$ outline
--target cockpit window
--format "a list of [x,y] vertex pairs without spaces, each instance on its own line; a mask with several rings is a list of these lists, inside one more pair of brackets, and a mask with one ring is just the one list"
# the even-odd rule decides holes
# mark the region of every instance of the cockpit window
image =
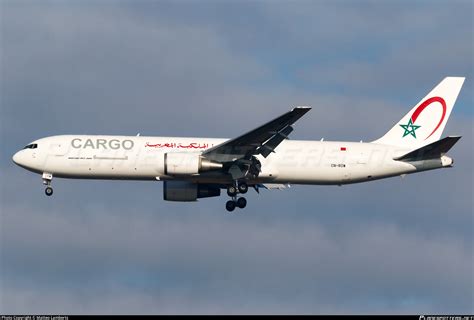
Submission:
[[30,144],[26,146],[25,145],[24,149],[35,149],[39,146],[36,144]]

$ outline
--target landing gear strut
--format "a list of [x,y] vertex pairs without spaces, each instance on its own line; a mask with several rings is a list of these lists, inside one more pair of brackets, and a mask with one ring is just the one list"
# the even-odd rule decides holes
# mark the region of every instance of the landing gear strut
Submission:
[[52,174],[48,173],[43,173],[42,177],[43,179],[43,184],[47,186],[45,190],[46,197],[47,196],[52,196],[53,192],[53,188],[51,186],[52,178],[53,178]]
[[239,183],[236,180],[233,185],[229,185],[227,188],[227,193],[232,199],[226,202],[226,207],[227,211],[231,212],[235,210],[236,207],[241,209],[245,208],[247,204],[247,200],[243,197],[241,197],[237,198],[237,194],[240,193],[244,194],[248,191],[248,187],[247,183],[243,182]]

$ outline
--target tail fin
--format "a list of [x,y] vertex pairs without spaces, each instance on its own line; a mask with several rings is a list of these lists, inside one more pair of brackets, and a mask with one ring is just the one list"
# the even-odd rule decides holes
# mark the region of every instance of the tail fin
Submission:
[[464,77],[446,77],[425,97],[388,132],[381,138],[372,143],[376,143],[392,145],[403,147],[416,148],[435,142],[439,140],[453,108],[455,102],[465,79]]

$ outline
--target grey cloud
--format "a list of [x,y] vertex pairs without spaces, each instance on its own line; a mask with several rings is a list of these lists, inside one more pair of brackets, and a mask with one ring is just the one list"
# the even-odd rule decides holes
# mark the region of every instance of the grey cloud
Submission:
[[[98,14],[91,10],[41,7],[34,9],[25,8],[12,10],[5,17],[4,36],[6,45],[5,58],[8,62],[3,75],[10,80],[4,84],[6,128],[13,131],[16,127],[12,120],[18,112],[18,106],[29,106],[26,112],[37,121],[38,132],[48,123],[61,130],[92,130],[83,123],[102,123],[104,128],[112,130],[117,127],[133,130],[140,128],[157,131],[164,126],[170,129],[175,125],[165,120],[173,117],[172,111],[178,109],[184,119],[197,118],[209,122],[202,114],[215,109],[229,108],[223,99],[217,104],[206,106],[200,102],[201,96],[216,94],[221,90],[231,91],[225,87],[246,79],[255,79],[265,73],[265,69],[250,59],[232,54],[213,30],[205,26],[198,27],[178,26],[169,27],[157,20],[153,25],[130,17],[120,12],[116,14]],[[113,127],[108,125],[111,115],[127,115],[122,123],[114,123]],[[19,16],[35,17],[29,25],[15,19]],[[17,41],[17,34],[26,34],[24,41]],[[223,88],[219,83],[228,83]]]
[[[339,312],[344,312],[345,301],[357,300],[365,305],[365,312],[377,307],[371,297],[379,294],[396,305],[413,297],[431,302],[427,309],[437,310],[436,300],[445,301],[443,312],[469,307],[469,284],[461,279],[469,277],[471,269],[469,252],[458,241],[431,239],[401,230],[393,225],[377,224],[365,228],[330,234],[316,221],[304,225],[288,222],[255,223],[226,217],[199,216],[200,212],[187,220],[159,214],[150,219],[146,214],[135,214],[132,221],[128,213],[112,217],[106,214],[90,215],[85,222],[81,217],[81,212],[74,209],[75,217],[66,216],[59,211],[40,216],[28,208],[14,208],[3,217],[11,227],[2,234],[4,243],[16,243],[15,247],[6,247],[3,253],[5,273],[12,275],[4,280],[6,290],[14,283],[33,284],[39,287],[48,286],[53,291],[64,291],[64,285],[73,287],[72,296],[80,301],[73,311],[81,313],[88,310],[89,303],[94,305],[95,294],[83,296],[79,292],[100,292],[116,285],[138,290],[149,299],[167,297],[166,290],[192,296],[198,295],[209,305],[211,300],[226,307],[221,312],[240,313],[239,308],[232,307],[228,300],[244,303],[246,294],[251,293],[272,301],[279,300],[283,311],[299,312],[292,307],[295,299],[304,301],[305,312],[317,312],[318,306],[331,305],[331,301],[341,301]],[[3,299],[5,312],[19,312],[14,307],[16,302],[8,294]],[[444,293],[435,289],[440,286],[449,292],[455,291],[459,294],[448,299]],[[48,311],[50,303],[45,303],[43,308],[39,305],[30,312]],[[157,312],[170,306],[157,304],[151,312]],[[399,292],[407,290],[411,293],[400,299]],[[192,302],[184,312],[195,312]],[[25,218],[32,222],[29,228],[24,225]],[[107,278],[115,272],[119,272],[118,277]],[[112,304],[117,310],[121,310],[120,304]],[[270,308],[260,312],[273,312]],[[178,308],[169,312],[181,312]],[[139,305],[131,308],[138,310]]]
[[[472,25],[472,1],[458,1],[454,3],[438,2],[426,6],[419,2],[408,4],[401,2],[381,3],[361,1],[351,4],[342,6],[338,3],[315,2],[312,6],[295,6],[288,2],[283,6],[273,6],[266,8],[278,17],[278,21],[285,25],[282,29],[291,34],[286,37],[293,48],[299,48],[302,62],[293,69],[293,80],[325,92],[329,89],[351,94],[377,97],[393,93],[399,97],[407,97],[406,92],[411,88],[421,87],[424,82],[435,82],[448,75],[469,76],[473,73],[472,59],[473,51],[471,35]],[[318,19],[314,19],[315,12],[320,12]],[[471,93],[467,92],[471,99]]]
[[[256,51],[247,43],[238,41],[245,35],[234,35],[215,17],[203,23],[199,14],[188,22],[177,23],[172,19],[163,17],[167,10],[152,10],[149,19],[142,19],[143,15],[133,14],[121,7],[98,5],[93,7],[56,5],[52,8],[45,6],[22,6],[9,8],[4,18],[5,67],[4,76],[8,81],[3,83],[4,101],[3,128],[19,137],[23,134],[17,120],[19,111],[32,120],[31,130],[45,135],[70,132],[85,133],[100,133],[104,132],[132,134],[139,130],[151,134],[162,135],[171,132],[184,135],[214,135],[220,131],[224,137],[241,133],[241,128],[227,133],[229,119],[250,115],[248,129],[260,122],[250,123],[252,119],[261,119],[278,114],[297,104],[309,104],[314,106],[320,117],[339,119],[346,122],[347,107],[365,110],[359,114],[369,113],[376,106],[388,107],[395,103],[372,97],[384,86],[387,91],[396,80],[401,83],[407,82],[397,77],[386,77],[386,71],[398,68],[404,63],[398,60],[367,66],[352,63],[357,72],[346,73],[351,67],[347,62],[318,71],[306,66],[304,72],[311,75],[310,85],[299,82],[291,86],[262,56],[249,54]],[[339,134],[331,131],[332,124],[323,122],[312,135]],[[415,103],[425,92],[415,91],[413,96],[400,90],[392,90],[398,95],[409,97],[411,103]],[[346,84],[345,89],[330,94],[321,92],[328,88],[328,83],[334,85]],[[273,17],[275,9],[262,8],[251,15]],[[343,9],[341,13],[346,21],[352,21],[359,11]],[[459,51],[453,50],[447,61],[470,61],[466,58],[458,59]],[[299,22],[324,24],[325,19],[292,19]],[[436,76],[422,82],[427,90],[440,79]],[[353,92],[363,85],[371,91],[365,97]],[[302,37],[282,35],[283,42],[298,40]],[[405,58],[407,53],[396,50],[386,58],[401,56]],[[307,63],[297,60],[292,62],[297,71]],[[316,10],[304,10],[303,6],[295,6],[296,10],[310,14]],[[419,74],[407,76],[408,81],[419,81]],[[33,135],[15,143],[26,143],[37,136]],[[288,59],[276,49],[270,57],[279,56]],[[238,52],[231,45],[235,42],[242,44]],[[312,30],[324,29],[317,25],[307,29]],[[374,69],[378,69],[376,78],[370,75]],[[284,25],[295,28],[302,26],[288,23]],[[440,65],[435,60],[428,65]],[[347,130],[346,138],[354,133]],[[269,19],[268,25],[278,23]],[[335,42],[341,34],[333,35]],[[23,34],[20,42],[16,34]],[[350,129],[352,122],[343,127]],[[178,123],[181,132],[175,131]],[[364,25],[361,20],[356,25]],[[288,18],[299,14],[284,16]]]

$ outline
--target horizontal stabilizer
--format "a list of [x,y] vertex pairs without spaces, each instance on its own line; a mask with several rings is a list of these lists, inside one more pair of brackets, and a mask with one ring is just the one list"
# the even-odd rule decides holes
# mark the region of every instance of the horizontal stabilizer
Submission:
[[403,161],[414,161],[440,158],[450,150],[457,142],[462,136],[449,136],[425,146],[410,152],[400,157],[393,158],[394,160]]

